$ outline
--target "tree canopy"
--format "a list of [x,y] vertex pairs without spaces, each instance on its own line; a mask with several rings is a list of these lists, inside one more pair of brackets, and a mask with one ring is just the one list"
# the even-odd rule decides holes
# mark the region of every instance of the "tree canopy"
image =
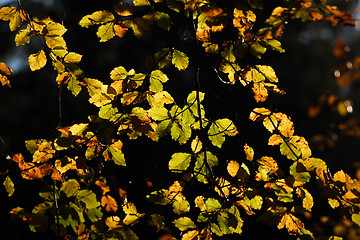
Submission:
[[[342,170],[332,171],[326,160],[314,154],[314,149],[300,131],[295,131],[295,125],[290,115],[279,110],[277,105],[288,91],[277,73],[277,59],[288,51],[282,43],[288,24],[294,22],[301,25],[324,22],[334,27],[340,25],[355,26],[354,15],[327,0],[290,0],[278,1],[244,0],[223,1],[209,0],[131,0],[123,1],[93,2],[77,12],[70,7],[79,5],[65,1],[57,11],[35,8],[31,0],[0,7],[0,19],[8,28],[3,41],[25,54],[30,71],[23,73],[28,84],[40,90],[36,95],[39,106],[28,117],[49,123],[41,129],[30,129],[11,136],[25,142],[23,149],[15,149],[0,136],[4,152],[4,166],[1,171],[3,186],[2,193],[10,207],[5,210],[13,221],[5,225],[12,229],[9,236],[17,236],[13,229],[18,228],[37,239],[120,239],[124,240],[147,239],[236,239],[242,236],[255,238],[273,236],[295,239],[340,239],[358,236],[357,229],[360,224],[360,189],[359,180]],[[309,117],[317,117],[325,103],[342,117],[349,116],[353,111],[351,100],[331,94],[309,108]],[[347,69],[336,69],[334,73],[339,86],[346,87],[358,81],[359,57],[346,62]],[[7,62],[0,62],[1,92],[7,92],[16,87],[17,75]],[[335,127],[360,137],[358,124],[350,119],[342,119]],[[334,55],[340,58],[347,52],[346,45],[337,39]],[[35,81],[41,73],[48,79],[46,84]]]

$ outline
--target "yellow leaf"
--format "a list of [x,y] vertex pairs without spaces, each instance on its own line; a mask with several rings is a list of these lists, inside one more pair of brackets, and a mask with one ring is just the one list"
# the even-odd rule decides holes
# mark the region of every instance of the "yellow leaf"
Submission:
[[298,195],[302,200],[302,205],[306,210],[311,211],[312,208],[314,204],[313,198],[309,191],[306,189],[302,187],[300,187],[296,189],[296,192]]
[[2,7],[0,10],[0,20],[7,21],[8,21],[12,18],[16,11],[16,7]]
[[268,146],[269,145],[273,146],[278,145],[283,142],[283,138],[279,135],[278,134],[274,134],[269,138],[268,142]]
[[35,71],[40,69],[44,67],[46,64],[47,60],[45,52],[42,50],[40,50],[40,51],[34,54],[31,54],[29,57],[29,64],[31,71]]
[[108,217],[105,221],[106,226],[108,226],[110,228],[118,228],[122,226],[120,217],[116,216],[112,216]]
[[51,22],[46,25],[46,31],[47,29],[46,35],[51,36],[62,36],[67,30],[62,24],[55,22]]
[[15,40],[16,46],[28,44],[30,41],[30,34],[31,30],[28,26],[27,28],[22,30],[18,31],[15,37]]
[[103,197],[102,195],[101,201],[101,205],[106,208],[104,209],[108,212],[112,212],[110,211],[116,212],[118,208],[117,202],[115,200],[112,196],[108,195],[104,195]]
[[9,24],[10,30],[13,31],[17,30],[21,25],[23,21],[21,17],[20,11],[16,11],[14,15],[11,18]]
[[130,92],[123,94],[123,97],[121,99],[121,103],[124,105],[129,105],[133,103],[134,103],[134,102],[138,97],[140,93],[137,91],[132,91],[134,92]]
[[135,204],[130,202],[128,202],[123,205],[123,211],[126,212],[124,213],[128,215],[131,214],[137,214],[137,210]]
[[192,140],[191,144],[191,148],[194,153],[198,153],[202,148],[202,143],[199,139],[197,135],[195,138],[195,139]]
[[278,129],[283,136],[288,138],[293,136],[294,132],[294,125],[292,121],[287,117],[286,117],[282,119],[278,127]]
[[67,63],[79,63],[81,61],[82,57],[82,55],[74,52],[70,52],[66,54],[64,60]]
[[195,240],[195,239],[199,240],[200,238],[200,234],[198,230],[193,230],[189,231],[182,236],[181,240]]
[[259,119],[260,120],[261,120],[267,117],[268,115],[269,117],[272,113],[271,111],[265,108],[255,108],[255,110],[254,108],[250,114],[249,119],[253,121],[255,121]]
[[254,152],[253,148],[249,146],[246,144],[244,146],[244,150],[246,155],[246,159],[250,161],[252,161],[254,157]]
[[235,177],[240,167],[239,163],[235,162],[237,161],[232,160],[228,163],[227,168],[227,170],[230,175],[230,176]]
[[105,42],[109,40],[115,36],[114,27],[114,23],[112,22],[110,22],[103,25],[102,25],[98,28],[97,35],[100,39],[100,42]]

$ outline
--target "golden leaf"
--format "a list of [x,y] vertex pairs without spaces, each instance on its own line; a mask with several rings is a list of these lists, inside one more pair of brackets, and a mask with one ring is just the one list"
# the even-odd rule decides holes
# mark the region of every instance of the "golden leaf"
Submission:
[[283,136],[288,138],[293,136],[294,132],[294,125],[292,121],[287,117],[286,117],[282,119],[278,127],[278,129]]
[[70,73],[66,72],[62,72],[64,73],[59,73],[56,78],[56,81],[58,84],[60,86],[64,84],[67,84],[71,78],[71,77]]
[[120,2],[114,5],[114,9],[117,14],[121,16],[129,16],[133,15],[133,8],[129,5],[131,4]]
[[246,144],[244,146],[244,150],[246,155],[246,159],[250,161],[252,161],[254,157],[254,152],[253,148],[249,146]]
[[254,96],[255,100],[258,102],[263,102],[267,99],[268,95],[268,91],[267,90],[262,82],[258,83],[254,83],[252,89],[255,95]]
[[232,160],[228,163],[227,168],[227,170],[230,175],[230,176],[235,177],[240,167],[239,163],[235,162],[237,161]]
[[281,229],[285,227],[290,235],[296,235],[300,232],[298,231],[304,227],[304,224],[296,217],[290,213],[287,213],[283,215],[278,225],[277,224],[278,229]]
[[278,134],[274,134],[269,138],[268,143],[268,145],[275,146],[273,145],[278,145],[283,142],[283,138],[279,135]]
[[181,240],[200,240],[200,235],[198,230],[192,230],[187,232],[182,236]]
[[31,71],[35,71],[40,69],[44,67],[46,64],[47,60],[45,52],[42,50],[41,50],[36,53],[29,56],[29,64]]
[[7,77],[0,74],[0,81],[3,87],[4,86],[6,86],[4,85],[11,87],[9,79]]
[[120,217],[116,216],[112,216],[108,217],[105,221],[106,226],[108,226],[110,228],[118,228],[122,226]]

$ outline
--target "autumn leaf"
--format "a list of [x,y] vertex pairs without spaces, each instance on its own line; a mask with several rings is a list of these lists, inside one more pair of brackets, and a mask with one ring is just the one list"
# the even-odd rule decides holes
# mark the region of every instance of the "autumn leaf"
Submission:
[[174,172],[183,171],[184,171],[189,167],[191,159],[191,155],[192,154],[179,152],[180,153],[175,153],[172,155],[168,165],[169,165],[169,170]]
[[[9,75],[13,73],[12,69],[5,64],[6,63],[0,62],[0,72],[5,73],[3,74]],[[2,85],[3,86],[7,85],[5,86],[11,87],[9,79],[5,76],[1,74],[0,75],[0,81]]]
[[105,210],[108,212],[116,212],[118,208],[117,202],[116,201],[112,196],[108,195],[104,195],[103,197],[102,195],[101,202],[101,206],[105,207]]
[[125,17],[125,16],[129,16],[133,15],[133,8],[129,5],[131,4],[124,2],[125,3],[121,2],[120,2],[116,4],[115,3],[114,8],[115,12],[119,15]]
[[228,164],[227,166],[227,170],[230,175],[230,176],[234,177],[236,176],[238,171],[240,167],[239,163],[238,163],[235,161],[231,160]]
[[277,224],[278,229],[281,229],[285,227],[288,231],[290,235],[297,235],[302,228],[304,228],[304,224],[296,217],[290,213],[285,213],[282,217],[278,225]]
[[42,50],[40,50],[40,51],[34,54],[31,54],[29,57],[29,63],[31,71],[35,71],[40,69],[44,67],[46,64],[47,60],[45,52]]
[[184,231],[188,229],[196,228],[196,226],[194,222],[188,217],[183,217],[176,219],[172,222],[180,231]]
[[102,24],[115,20],[115,18],[113,14],[110,12],[105,10],[103,11],[97,11],[89,15],[84,16],[80,21],[79,24],[80,26],[88,28],[90,26],[97,24]]
[[3,184],[7,192],[9,197],[12,196],[15,190],[14,184],[10,177],[8,176],[7,175],[3,183]]
[[254,157],[254,152],[253,148],[249,146],[246,144],[244,146],[244,151],[246,155],[246,159],[250,161],[252,161]]
[[196,136],[195,139],[192,140],[191,144],[191,148],[194,153],[197,153],[201,151],[202,147],[202,143],[199,138],[200,137]]
[[172,63],[177,69],[181,71],[185,70],[188,66],[189,62],[189,60],[188,56],[184,53],[180,51],[175,49],[172,54]]

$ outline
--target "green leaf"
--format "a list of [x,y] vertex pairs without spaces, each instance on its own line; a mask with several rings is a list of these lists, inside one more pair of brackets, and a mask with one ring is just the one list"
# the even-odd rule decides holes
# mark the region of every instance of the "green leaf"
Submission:
[[168,31],[170,30],[171,20],[171,19],[169,15],[163,12],[156,11],[153,16],[156,23],[159,27],[163,29]]
[[108,104],[103,106],[99,109],[99,113],[98,114],[100,118],[110,120],[116,120],[117,118],[118,109],[113,107],[113,105],[112,104]]
[[77,197],[78,201],[83,202],[86,206],[87,209],[91,209],[96,208],[100,206],[100,202],[96,199],[96,194],[90,190],[86,189],[84,190],[79,190],[76,195],[76,199]]
[[169,64],[171,60],[170,49],[168,48],[164,48],[162,49],[156,53],[155,53],[154,57],[156,62],[157,62],[160,69],[164,67],[168,64]]
[[175,214],[180,215],[186,213],[190,211],[190,205],[188,201],[186,200],[182,200],[180,201],[175,201],[172,203],[173,211]]
[[[210,172],[208,168],[208,167],[212,168],[211,167],[218,165],[218,161],[217,157],[210,152],[206,150],[206,154],[205,156],[205,152],[202,152],[197,155],[197,157],[194,168],[194,172],[198,181],[206,184],[208,183],[207,176],[208,176]],[[207,160],[207,164],[206,165],[205,160]]]
[[172,125],[170,130],[172,139],[176,140],[177,141],[181,144],[184,144],[190,139],[192,131],[190,125],[189,125],[182,121],[175,121]]
[[188,66],[189,62],[189,60],[188,56],[184,53],[180,51],[175,49],[173,52],[172,57],[172,63],[177,69],[181,71],[185,70]]
[[150,83],[149,90],[153,92],[159,92],[163,91],[163,87],[162,83],[164,83],[169,80],[167,76],[160,70],[156,70],[151,72],[150,81]]
[[233,45],[230,45],[230,48],[226,48],[221,52],[221,56],[229,62],[232,63],[236,61],[236,56],[235,58],[234,52]]
[[115,164],[122,166],[126,166],[125,158],[123,152],[119,149],[120,150],[115,150],[112,146],[108,147],[108,151],[109,151],[111,155],[111,159],[113,160]]
[[216,212],[216,211],[221,209],[222,207],[222,206],[218,200],[214,198],[209,198],[205,200],[205,202],[206,210],[210,212]]
[[164,136],[168,134],[169,132],[170,134],[172,124],[172,120],[168,119],[166,120],[164,120],[158,124],[156,130],[156,134],[159,138]]
[[9,197],[12,196],[15,190],[14,184],[10,177],[8,176],[7,175],[3,183],[3,185],[4,185]]
[[294,162],[290,167],[290,173],[295,179],[300,181],[304,183],[306,183],[310,181],[311,177],[310,173],[307,170],[304,166],[304,165],[299,162]]
[[245,195],[244,200],[246,204],[247,205],[253,209],[260,210],[262,206],[263,202],[263,198],[259,195],[255,195],[255,196],[251,198],[247,195]]
[[280,42],[278,40],[274,39],[266,39],[268,40],[263,40],[261,41],[262,45],[265,45],[265,47],[269,48],[275,51],[277,51],[281,53],[285,52],[285,51],[282,47]]
[[74,96],[77,96],[80,92],[82,88],[79,81],[75,78],[72,76],[67,85],[67,89],[71,91]]
[[238,133],[236,128],[232,121],[226,118],[222,119],[219,119],[212,123],[208,131],[208,135],[209,139],[213,145],[218,147],[221,148],[225,140],[225,135],[231,136],[235,136]]
[[166,120],[170,119],[169,118],[168,110],[164,107],[153,107],[155,108],[150,108],[148,111],[149,116],[154,120],[159,121]]
[[250,50],[251,54],[260,59],[261,59],[262,55],[266,52],[266,48],[260,44],[258,40],[257,40],[251,45]]
[[185,171],[189,166],[191,161],[191,157],[192,155],[188,153],[184,153],[180,152],[179,153],[175,153],[171,156],[171,160],[169,162],[169,170],[174,172]]
[[172,222],[180,231],[184,231],[188,229],[190,229],[197,228],[197,227],[193,221],[188,217],[182,217],[177,219]]
[[61,185],[60,191],[62,191],[67,197],[71,197],[75,195],[80,188],[80,184],[74,179],[70,179],[67,181],[63,182],[62,187]]
[[87,215],[91,222],[93,222],[93,223],[98,221],[102,218],[103,214],[101,210],[101,207],[97,207],[95,208],[91,208],[87,210]]
[[169,192],[169,190],[163,189],[160,190],[152,192],[148,195],[146,197],[149,202],[154,204],[167,205],[169,202],[170,204],[170,199],[168,198]]
[[300,156],[301,153],[300,150],[295,147],[291,142],[287,141],[283,141],[280,145],[280,150],[281,154],[285,156],[289,159],[296,161],[298,156]]

